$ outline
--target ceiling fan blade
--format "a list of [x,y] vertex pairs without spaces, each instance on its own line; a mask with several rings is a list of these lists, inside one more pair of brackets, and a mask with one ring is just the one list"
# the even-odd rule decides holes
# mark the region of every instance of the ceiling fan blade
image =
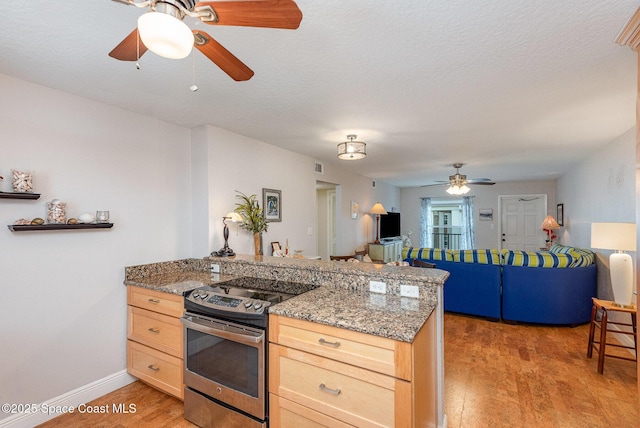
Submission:
[[293,0],[252,0],[248,1],[210,1],[200,2],[196,4],[195,8],[209,6],[214,9],[218,19],[217,21],[202,21],[208,24],[219,25],[260,27],[286,29],[295,29],[299,27],[302,17],[302,13],[296,4]]
[[147,47],[139,40],[137,27],[119,44],[109,53],[109,56],[122,61],[136,61],[147,51]]
[[488,181],[483,181],[469,180],[468,179],[467,184],[476,185],[494,185],[495,183],[496,182]]
[[208,34],[199,30],[193,30],[195,38],[195,42],[194,46],[225,72],[234,80],[239,81],[245,81],[250,79],[255,74],[252,70]]

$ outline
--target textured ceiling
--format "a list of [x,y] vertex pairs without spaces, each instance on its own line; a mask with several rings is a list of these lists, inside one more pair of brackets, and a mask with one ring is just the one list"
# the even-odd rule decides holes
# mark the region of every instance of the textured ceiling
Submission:
[[[471,177],[486,177],[501,181],[556,178],[587,155],[631,128],[635,124],[636,53],[614,44],[615,37],[638,6],[637,0],[568,0],[564,1],[462,0],[297,0],[304,17],[298,30],[208,26],[192,18],[184,19],[191,28],[202,28],[256,72],[248,82],[235,82],[197,51],[185,60],[168,60],[147,52],[138,71],[133,63],[114,60],[107,53],[135,28],[140,9],[110,0],[20,1],[3,9],[0,30],[0,72],[12,76],[189,127],[210,124],[330,163],[339,164],[350,171],[403,187],[416,186],[444,179],[453,172],[452,162],[465,162],[462,172]],[[336,159],[336,146],[352,132],[367,143],[367,159],[347,163]],[[195,93],[188,89],[195,82],[200,89]]]

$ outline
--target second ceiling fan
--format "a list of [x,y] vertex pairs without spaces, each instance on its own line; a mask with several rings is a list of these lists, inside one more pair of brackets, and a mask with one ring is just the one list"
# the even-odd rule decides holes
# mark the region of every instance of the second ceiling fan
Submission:
[[447,193],[454,195],[462,195],[468,193],[470,189],[467,185],[493,185],[496,183],[490,179],[486,178],[467,179],[466,175],[460,173],[460,168],[465,164],[461,163],[454,163],[452,166],[456,169],[456,173],[450,176],[448,181],[437,181],[433,184],[421,186],[422,187],[449,185]]
[[178,59],[186,57],[194,46],[233,79],[237,81],[249,80],[255,73],[234,55],[203,30],[191,30],[183,21],[185,16],[194,17],[209,25],[218,25],[241,26],[286,29],[295,29],[299,27],[302,17],[301,11],[293,0],[241,0],[196,2],[195,0],[112,0],[126,4],[149,10],[138,18],[138,27],[134,30],[108,54],[112,57],[124,61],[137,61],[148,49],[162,57]]

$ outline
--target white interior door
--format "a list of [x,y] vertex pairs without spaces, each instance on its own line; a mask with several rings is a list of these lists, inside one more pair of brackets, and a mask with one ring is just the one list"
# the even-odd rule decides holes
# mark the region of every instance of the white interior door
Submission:
[[501,216],[501,249],[518,250],[537,251],[544,246],[545,235],[539,227],[546,216],[547,208],[547,195],[517,195],[515,196],[500,196]]

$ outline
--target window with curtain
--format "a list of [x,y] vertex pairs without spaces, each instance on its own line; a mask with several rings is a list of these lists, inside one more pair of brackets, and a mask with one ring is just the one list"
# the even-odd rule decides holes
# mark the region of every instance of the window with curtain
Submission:
[[455,249],[473,249],[475,245],[473,214],[473,196],[464,196],[462,200],[445,198],[421,198],[420,237],[420,247]]

